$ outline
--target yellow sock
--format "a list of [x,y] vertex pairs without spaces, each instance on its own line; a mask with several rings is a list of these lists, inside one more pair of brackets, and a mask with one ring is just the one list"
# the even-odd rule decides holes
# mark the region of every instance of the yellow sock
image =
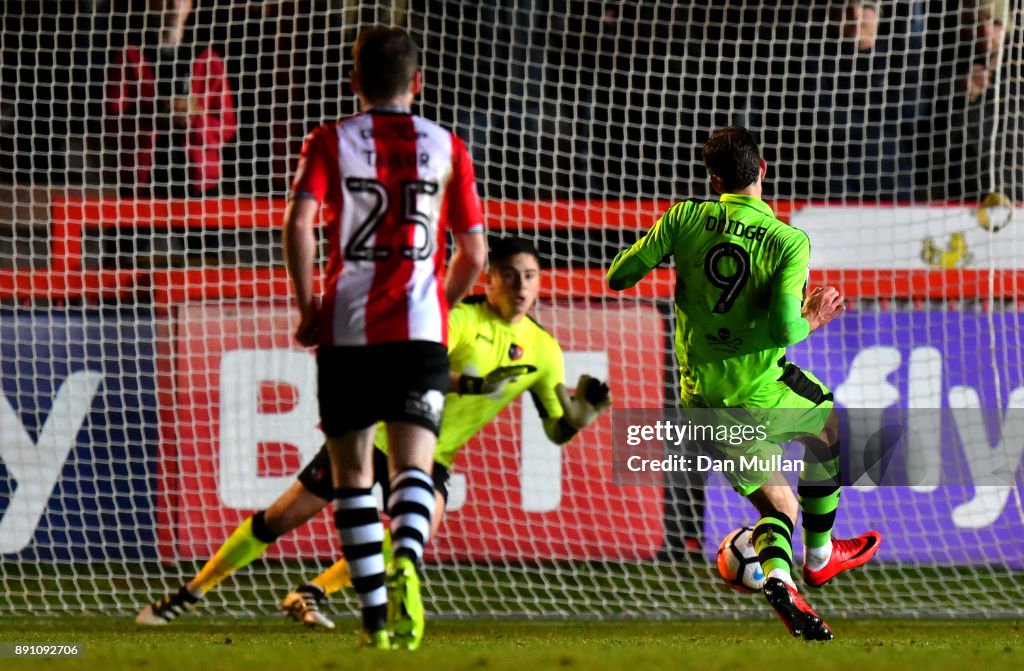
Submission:
[[252,530],[252,517],[243,522],[230,536],[201,570],[186,586],[190,591],[204,593],[218,584],[233,572],[249,564],[263,554],[270,544],[261,541],[254,537]]
[[[319,588],[326,594],[331,594],[352,585],[351,578],[346,559],[340,559],[325,571],[312,580],[312,584]],[[385,563],[391,562],[392,550],[389,531],[385,530],[383,549]]]
[[312,584],[318,587],[326,594],[331,594],[347,587],[352,584],[349,569],[345,559],[341,559],[325,571],[312,580]]

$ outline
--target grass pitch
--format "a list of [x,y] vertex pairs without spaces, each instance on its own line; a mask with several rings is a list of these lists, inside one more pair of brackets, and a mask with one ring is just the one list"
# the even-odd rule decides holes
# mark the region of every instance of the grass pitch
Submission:
[[1024,668],[1024,622],[1017,620],[972,621],[836,620],[830,623],[838,638],[830,643],[806,643],[789,637],[779,621],[608,622],[428,621],[427,637],[419,652],[388,652],[355,649],[355,620],[341,620],[333,632],[309,631],[281,618],[225,618],[189,617],[163,628],[141,628],[127,618],[77,616],[45,617],[0,617],[0,641],[45,643],[74,642],[84,644],[84,656],[76,659],[1,659],[0,669],[52,668],[103,671],[125,669],[226,671],[288,668],[315,671],[362,669],[530,671],[553,668],[590,670],[683,668],[769,671],[798,669],[863,671],[888,668],[969,669]]

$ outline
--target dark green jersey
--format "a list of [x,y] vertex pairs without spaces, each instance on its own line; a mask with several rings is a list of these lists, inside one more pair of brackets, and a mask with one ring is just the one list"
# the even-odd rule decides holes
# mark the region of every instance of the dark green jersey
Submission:
[[607,277],[613,289],[631,286],[669,255],[674,258],[677,275],[675,295],[676,319],[676,350],[681,369],[681,394],[684,405],[701,404],[715,407],[740,405],[767,381],[780,376],[779,360],[785,356],[785,347],[807,337],[810,325],[800,315],[809,264],[809,242],[805,233],[776,219],[770,207],[758,198],[727,193],[717,202],[684,201],[670,208],[638,242],[617,256]]

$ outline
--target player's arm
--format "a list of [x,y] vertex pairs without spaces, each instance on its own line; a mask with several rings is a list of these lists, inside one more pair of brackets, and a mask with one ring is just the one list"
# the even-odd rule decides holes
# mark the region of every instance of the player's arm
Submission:
[[662,216],[648,232],[629,248],[620,252],[614,259],[606,277],[609,287],[614,290],[628,289],[636,284],[672,252],[672,237],[670,229],[677,216],[683,216],[692,203],[686,202],[672,208]]
[[560,444],[568,442],[581,430],[593,423],[612,403],[609,389],[607,384],[584,373],[579,377],[574,394],[570,395],[564,384],[557,384],[554,390],[562,412],[557,419],[549,418],[544,421],[545,432],[551,441]]
[[782,256],[780,265],[774,277],[769,306],[768,327],[767,332],[771,340],[769,347],[787,347],[805,339],[812,330],[808,321],[802,313],[803,294],[809,270],[809,240],[805,234],[792,235],[782,248]]
[[444,284],[445,293],[449,306],[453,306],[465,296],[479,277],[486,263],[487,248],[482,208],[476,188],[473,164],[464,143],[453,134],[453,169],[446,196],[447,219],[450,223],[456,248],[449,265]]
[[803,233],[791,237],[789,243],[783,246],[782,262],[776,274],[770,304],[768,331],[775,347],[787,347],[800,341],[844,311],[843,298],[834,287],[817,288],[804,296],[809,269],[810,246],[807,236]]
[[483,269],[486,262],[486,239],[481,228],[479,231],[459,234],[454,235],[456,250],[452,258],[446,275],[444,288],[447,301],[450,306],[457,304],[473,286]]
[[[320,203],[310,198],[292,197],[286,209],[283,236],[287,269],[293,285],[293,294],[297,300],[302,323],[306,322],[314,316],[316,309],[313,292],[313,271],[315,262],[316,246],[314,226]],[[296,335],[301,345],[313,345],[316,339],[308,340],[315,335],[308,324],[308,328]]]
[[473,376],[451,372],[451,388],[455,390],[461,395],[486,395],[499,393],[509,384],[513,382],[520,376],[534,373],[537,369],[532,365],[510,365],[496,368],[483,377]]
[[768,328],[761,331],[769,338],[764,347],[787,347],[798,343],[810,334],[811,329],[801,310],[810,259],[810,244],[805,235],[792,236],[782,247],[782,259],[773,279],[770,299],[768,305]]
[[320,206],[327,193],[330,168],[321,144],[320,135],[315,131],[306,138],[302,149],[285,216],[283,231],[283,240],[286,266],[293,285],[293,290],[300,312],[300,320],[295,336],[298,343],[307,347],[316,344],[318,336],[316,332],[318,306],[313,290],[314,267],[316,256],[316,243],[314,227]]
[[747,335],[737,334],[745,340],[740,353],[768,349],[788,347],[804,340],[810,333],[819,328],[843,311],[842,299],[837,290],[831,287],[816,289],[808,294],[805,302],[804,293],[809,266],[809,240],[805,234],[798,232],[783,243],[781,261],[773,280],[769,307],[767,329],[756,329]]
[[568,442],[581,430],[590,425],[612,403],[607,385],[588,375],[580,376],[574,395],[570,395],[564,385],[564,359],[560,348],[552,339],[550,347],[544,349],[537,363],[543,373],[530,390],[531,396],[541,417],[546,435],[553,443],[560,444]]

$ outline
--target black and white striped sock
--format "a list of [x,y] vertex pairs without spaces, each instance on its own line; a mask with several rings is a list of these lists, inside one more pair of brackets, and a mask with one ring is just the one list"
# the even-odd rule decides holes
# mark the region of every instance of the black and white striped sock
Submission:
[[391,533],[395,556],[404,556],[419,564],[423,554],[424,546],[429,537],[431,522],[435,507],[435,495],[431,476],[418,468],[410,468],[397,473],[391,481],[391,493],[388,504],[391,521]]
[[343,553],[349,567],[352,583],[362,607],[363,625],[369,633],[386,627],[387,615],[387,594],[384,584],[385,569],[382,548],[384,530],[371,489],[344,488],[336,490],[334,504],[335,522],[341,542]]

